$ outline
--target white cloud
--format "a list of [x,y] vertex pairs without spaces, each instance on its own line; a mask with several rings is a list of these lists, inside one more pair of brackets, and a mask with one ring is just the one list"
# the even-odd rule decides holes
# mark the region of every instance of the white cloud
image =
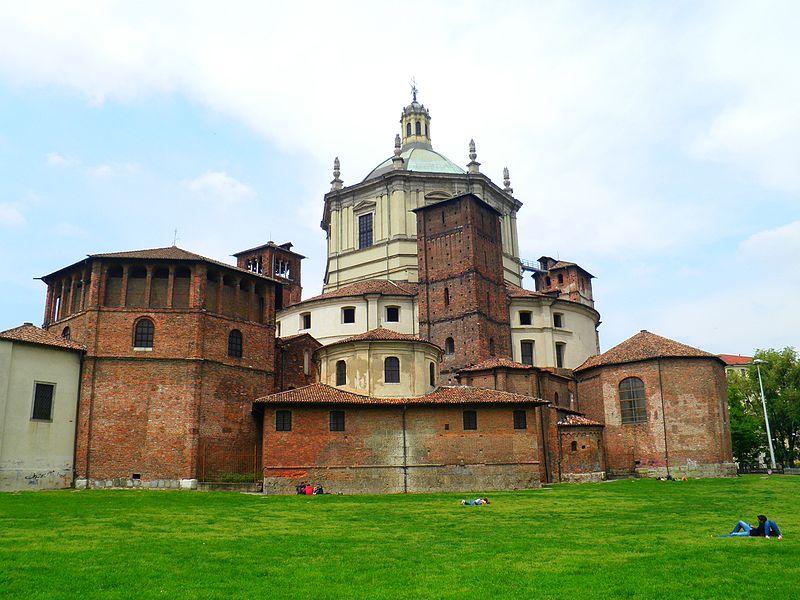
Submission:
[[112,174],[112,167],[106,164],[102,164],[87,169],[87,173],[92,177],[97,178],[103,178],[108,176]]
[[52,166],[57,167],[67,166],[73,164],[72,160],[66,158],[58,153],[52,152],[47,154],[47,161],[48,165]]
[[22,207],[21,203],[11,202],[6,202],[4,203],[0,203],[0,226],[9,227],[18,227],[25,224],[26,220],[22,211]]
[[226,206],[247,201],[255,196],[254,189],[222,171],[209,171],[199,177],[186,183],[187,188],[204,199],[221,203]]
[[796,259],[800,256],[800,221],[795,221],[785,225],[753,234],[741,243],[740,250],[740,255],[757,266],[762,263],[761,268],[785,270],[787,275],[796,277],[800,276],[800,268]]

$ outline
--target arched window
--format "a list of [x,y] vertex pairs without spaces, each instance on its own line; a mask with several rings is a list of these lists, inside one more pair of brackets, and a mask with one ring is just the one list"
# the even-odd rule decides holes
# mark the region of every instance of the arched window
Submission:
[[134,348],[151,349],[153,348],[154,336],[154,324],[149,318],[141,318],[136,323],[134,329]]
[[446,307],[449,306],[450,300],[449,288],[445,287],[444,290],[444,304]]
[[69,326],[63,328],[61,335],[64,340],[70,340],[71,338],[71,331]]
[[415,125],[415,131],[416,135],[421,135],[421,124],[418,120]]
[[621,420],[623,424],[633,424],[646,422],[645,392],[642,380],[636,377],[628,377],[620,382],[619,387],[619,391],[621,415]]
[[400,383],[400,362],[398,357],[387,357],[384,361],[384,383]]
[[577,450],[577,441],[572,441],[570,446],[570,450],[573,452],[576,452]]
[[495,343],[493,338],[489,338],[489,352],[490,356],[494,356],[495,354]]
[[454,354],[454,341],[452,337],[448,337],[445,341],[445,354],[450,355]]
[[435,387],[435,365],[432,361],[429,364],[429,385],[433,387],[434,385]]
[[412,123],[408,122],[406,128],[406,136],[409,137],[411,136],[412,129],[411,124]]
[[347,375],[346,363],[343,359],[336,362],[336,386],[341,386],[346,385]]
[[228,356],[235,358],[241,358],[243,353],[243,343],[241,331],[234,329],[229,333],[228,342]]

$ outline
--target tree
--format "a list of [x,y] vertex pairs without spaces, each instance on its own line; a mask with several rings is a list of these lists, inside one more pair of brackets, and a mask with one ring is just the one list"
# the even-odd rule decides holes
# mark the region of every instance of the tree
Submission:
[[757,396],[753,396],[752,380],[733,371],[728,377],[728,395],[732,450],[734,458],[740,465],[753,465],[758,463],[759,457],[766,449],[766,434],[760,410],[760,403],[755,402]]
[[[795,349],[787,347],[782,350],[769,349],[756,351],[754,358],[766,361],[760,367],[770,426],[775,448],[776,460],[786,466],[793,465],[798,452],[798,433],[800,429],[800,357]],[[757,370],[755,365],[750,365],[748,372],[748,382],[754,389],[756,398],[760,399]]]

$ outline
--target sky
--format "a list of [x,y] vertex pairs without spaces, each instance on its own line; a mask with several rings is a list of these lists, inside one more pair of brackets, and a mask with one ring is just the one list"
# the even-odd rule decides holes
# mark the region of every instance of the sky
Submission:
[[800,42],[800,2],[415,2],[402,3],[350,2],[141,2],[3,3],[0,16],[0,330],[43,319],[45,285],[36,279],[94,253],[176,245],[215,259],[233,262],[232,253],[270,241],[291,243],[303,256],[304,297],[320,293],[325,264],[325,236],[319,225],[336,155],[345,185],[356,183],[391,154],[402,108],[410,101],[410,81],[415,78],[421,102],[430,109],[433,148],[465,167],[470,139],[475,139],[481,171],[501,185],[503,167],[509,167],[515,197],[524,203],[518,217],[521,258],[532,260],[547,255],[576,262],[592,273],[602,351],[644,329],[711,352],[749,355],[757,348],[800,346]]

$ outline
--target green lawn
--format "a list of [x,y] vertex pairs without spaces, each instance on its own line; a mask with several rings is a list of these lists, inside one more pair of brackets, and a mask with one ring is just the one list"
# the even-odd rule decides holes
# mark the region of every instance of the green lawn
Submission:
[[[0,494],[0,595],[13,598],[80,597],[126,598],[143,597],[464,598],[472,600],[502,597],[627,598],[799,598],[800,589],[800,476],[746,477],[736,479],[677,482],[627,480],[600,484],[561,485],[539,491],[493,493],[490,507],[461,507],[458,494],[305,497],[159,491],[71,491]],[[714,534],[727,532],[740,517],[753,521],[760,511],[777,520],[784,534],[784,540],[714,538]]]

